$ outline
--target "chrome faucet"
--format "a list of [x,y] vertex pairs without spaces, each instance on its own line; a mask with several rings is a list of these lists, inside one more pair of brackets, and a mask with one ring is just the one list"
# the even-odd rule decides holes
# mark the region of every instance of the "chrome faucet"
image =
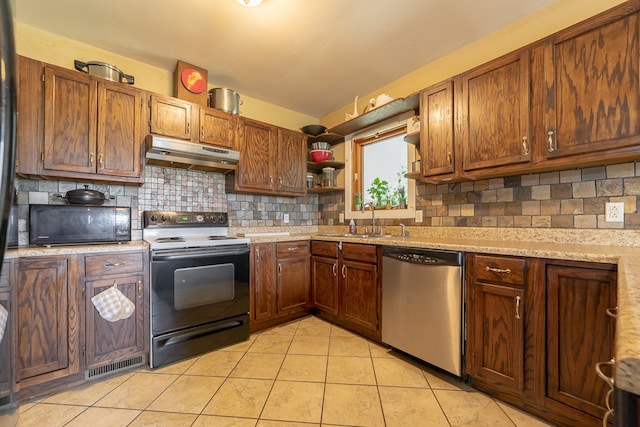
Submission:
[[372,202],[368,202],[363,205],[363,208],[367,206],[367,205],[370,206],[372,214],[372,229],[371,234],[375,234],[375,212],[374,203]]
[[406,229],[406,225],[404,223],[400,223],[401,231],[401,237],[405,237],[407,236]]

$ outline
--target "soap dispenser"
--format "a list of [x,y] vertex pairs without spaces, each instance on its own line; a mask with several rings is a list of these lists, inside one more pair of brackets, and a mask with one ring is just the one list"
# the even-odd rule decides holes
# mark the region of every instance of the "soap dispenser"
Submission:
[[353,219],[351,219],[349,225],[349,233],[354,234],[356,234],[356,225]]

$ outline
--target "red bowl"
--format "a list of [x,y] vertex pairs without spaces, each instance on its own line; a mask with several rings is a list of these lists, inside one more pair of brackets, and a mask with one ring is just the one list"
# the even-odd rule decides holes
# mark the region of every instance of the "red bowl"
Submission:
[[326,161],[330,159],[332,154],[331,150],[311,150],[310,152],[312,160],[315,162],[319,162]]

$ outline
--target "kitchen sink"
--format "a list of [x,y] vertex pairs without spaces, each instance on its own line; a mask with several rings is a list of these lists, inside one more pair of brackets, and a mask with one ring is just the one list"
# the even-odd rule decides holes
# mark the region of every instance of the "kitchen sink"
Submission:
[[352,238],[360,238],[379,239],[391,237],[391,235],[385,235],[365,234],[361,234],[339,233],[322,233],[324,234],[319,234],[319,236],[329,237]]

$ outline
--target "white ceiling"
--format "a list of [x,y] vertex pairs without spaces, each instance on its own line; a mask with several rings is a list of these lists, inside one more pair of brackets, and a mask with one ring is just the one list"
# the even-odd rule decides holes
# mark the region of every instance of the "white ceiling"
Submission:
[[210,81],[233,89],[246,95],[319,118],[350,103],[355,95],[369,93],[475,40],[549,4],[555,0],[266,0],[257,8],[246,8],[231,0],[17,0],[15,19],[28,25],[172,71],[178,59],[207,69]]

